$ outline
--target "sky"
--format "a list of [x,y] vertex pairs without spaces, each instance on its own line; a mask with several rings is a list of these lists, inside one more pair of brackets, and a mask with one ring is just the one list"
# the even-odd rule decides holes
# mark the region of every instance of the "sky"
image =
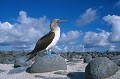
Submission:
[[58,52],[65,52],[69,51],[74,52],[72,51],[80,52],[99,51],[99,52],[110,51],[120,51],[120,0],[0,0],[0,46],[0,50],[4,50],[27,51],[32,51],[38,39],[49,32],[50,30],[49,25],[52,20],[56,18],[58,19],[65,20],[69,20],[68,22],[60,24],[59,25],[61,29],[61,36],[57,44],[52,50]]

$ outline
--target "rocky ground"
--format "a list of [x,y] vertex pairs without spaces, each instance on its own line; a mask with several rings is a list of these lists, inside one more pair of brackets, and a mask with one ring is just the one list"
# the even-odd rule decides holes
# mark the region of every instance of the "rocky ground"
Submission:
[[[27,73],[26,71],[26,67],[23,67],[13,68],[14,65],[12,64],[0,64],[0,79],[85,79],[85,68],[87,65],[87,63],[83,63],[83,61],[81,58],[80,60],[78,59],[70,62],[65,63],[67,64],[67,70],[61,70],[49,72],[43,73]],[[116,74],[108,78],[105,79],[119,79],[120,77],[120,69],[117,73],[116,71]]]
[[[97,69],[101,71],[106,69],[107,72],[104,74],[106,74],[110,77],[104,79],[120,79],[120,53],[118,52],[106,52],[102,53],[96,52],[77,53],[78,52],[68,52],[60,54],[63,58],[65,58],[67,66],[67,70],[60,70],[48,72],[40,73],[30,73],[26,72],[26,70],[30,64],[29,62],[26,67],[26,64],[24,64],[21,65],[21,63],[17,64],[20,66],[13,67],[15,66],[15,63],[17,63],[19,59],[17,58],[25,57],[26,55],[26,53],[20,52],[12,52],[14,51],[7,52],[4,51],[0,52],[0,79],[85,79],[86,77],[86,72],[89,73],[89,67],[93,67],[91,66],[94,65],[94,69]],[[88,71],[84,70],[86,69],[86,67],[88,67],[87,70],[88,70]],[[96,71],[93,75],[97,73]],[[92,77],[88,79],[93,79]],[[94,78],[94,79],[98,79],[99,78]],[[99,63],[96,62],[99,61]],[[99,76],[99,75],[100,74],[96,75]],[[89,66],[87,65],[90,64]],[[22,60],[21,58],[20,60]],[[104,58],[101,58],[102,57]],[[102,62],[103,61],[105,62]]]
[[67,62],[66,65],[67,63],[67,70],[61,70],[49,72],[43,73],[28,73],[26,72],[26,68],[24,67],[19,67],[14,69],[13,66],[13,64],[0,64],[0,72],[1,70],[0,77],[2,79],[77,79],[81,78],[79,79],[84,79],[85,72],[85,68],[87,64],[85,62],[84,64],[82,60],[75,60],[71,62]]

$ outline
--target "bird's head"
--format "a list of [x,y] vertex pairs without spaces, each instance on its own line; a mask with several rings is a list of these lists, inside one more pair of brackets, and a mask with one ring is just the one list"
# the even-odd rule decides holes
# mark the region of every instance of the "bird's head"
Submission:
[[60,23],[67,22],[69,20],[64,20],[54,19],[50,24],[50,28],[53,29],[56,27],[58,27],[56,26]]

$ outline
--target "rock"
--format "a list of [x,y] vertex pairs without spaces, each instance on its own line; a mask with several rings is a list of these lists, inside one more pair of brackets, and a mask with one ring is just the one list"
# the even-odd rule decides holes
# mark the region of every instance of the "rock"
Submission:
[[110,58],[114,56],[111,54],[109,54],[105,57]]
[[58,72],[54,72],[54,74],[61,75],[68,75],[68,72],[64,71],[56,71]]
[[96,58],[96,54],[93,53],[91,54],[92,58]]
[[0,73],[7,71],[5,70],[4,70],[0,69]]
[[92,56],[88,54],[89,55],[85,56],[83,61],[85,62],[83,63],[88,63],[92,60]]
[[115,74],[119,69],[117,65],[113,62],[107,58],[105,57],[99,57],[97,58],[96,58],[90,62],[89,63],[86,67],[85,72],[86,79],[104,79],[109,77]]
[[0,63],[5,64],[13,64],[14,62],[14,57],[10,55],[3,57],[0,58]]
[[73,54],[71,52],[67,52],[67,59],[68,61],[72,61],[73,59]]
[[82,55],[82,59],[84,59],[87,55],[87,53],[83,53]]
[[15,68],[9,71],[7,74],[16,74],[21,73],[25,71],[27,67],[18,67],[20,68]]
[[8,61],[14,61],[15,59],[16,58],[11,55],[7,55],[9,56],[5,56],[8,58]]
[[68,73],[67,77],[69,77],[69,79],[85,79],[85,73],[83,72],[72,72]]
[[120,59],[120,55],[115,56],[109,58],[112,60],[116,60]]
[[28,59],[24,56],[19,56],[17,57],[16,57],[15,61],[14,68],[20,67],[29,66],[32,64],[32,60],[30,60],[26,62],[24,62]]
[[115,62],[120,68],[120,59],[116,59],[118,60],[113,60],[114,64]]
[[72,57],[75,59],[81,59],[83,57],[77,54]]
[[120,66],[120,55],[111,57],[109,58],[114,62],[119,66]]
[[66,70],[67,68],[65,60],[60,56],[59,55],[55,56],[57,57],[51,58],[47,55],[44,55],[40,56],[42,55],[37,55],[35,62],[33,63],[31,67],[29,67],[26,71],[30,73],[40,73],[53,71],[60,70]]
[[61,56],[66,59],[67,59],[67,53],[63,52],[65,53],[60,53],[60,57]]

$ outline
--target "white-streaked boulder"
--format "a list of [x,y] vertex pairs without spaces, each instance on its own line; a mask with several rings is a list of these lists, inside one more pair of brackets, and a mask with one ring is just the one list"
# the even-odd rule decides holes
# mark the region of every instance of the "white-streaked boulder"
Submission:
[[62,56],[56,55],[56,56],[52,58],[46,54],[42,53],[44,54],[38,55],[37,56],[35,62],[31,65],[32,66],[28,68],[27,71],[27,72],[32,73],[41,73],[53,71],[60,70],[66,70],[67,68],[66,62],[65,62],[64,58],[60,57]]

